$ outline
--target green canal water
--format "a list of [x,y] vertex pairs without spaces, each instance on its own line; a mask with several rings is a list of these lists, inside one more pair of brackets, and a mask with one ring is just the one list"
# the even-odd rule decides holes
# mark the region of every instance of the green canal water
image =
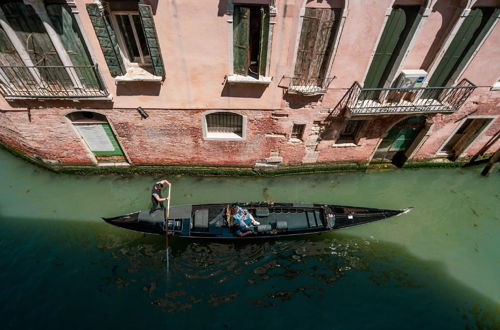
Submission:
[[184,240],[171,241],[170,266],[167,271],[164,238],[147,236],[113,227],[101,221],[99,217],[116,215],[149,207],[149,188],[157,178],[141,176],[72,176],[49,173],[0,150],[0,320],[2,329],[272,329],[500,329],[500,175],[497,171],[487,178],[479,176],[480,169],[401,170],[384,172],[297,176],[270,178],[219,178],[171,177],[173,204],[189,204],[226,201],[258,201],[265,200],[332,203],[389,208],[416,207],[411,213],[384,221],[310,238],[235,244],[208,243]]

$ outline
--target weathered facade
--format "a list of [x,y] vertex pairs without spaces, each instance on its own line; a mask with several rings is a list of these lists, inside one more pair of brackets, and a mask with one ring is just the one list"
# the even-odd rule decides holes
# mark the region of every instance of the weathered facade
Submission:
[[414,160],[455,159],[496,151],[499,147],[500,115],[500,0],[224,0],[60,1],[0,1],[0,130],[0,143],[51,164],[68,165],[144,165],[151,164],[265,166],[280,164],[299,164],[389,161],[399,164]]

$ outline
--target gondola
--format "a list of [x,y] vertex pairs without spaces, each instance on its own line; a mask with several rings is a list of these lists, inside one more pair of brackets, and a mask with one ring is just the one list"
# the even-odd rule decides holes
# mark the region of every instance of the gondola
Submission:
[[[371,208],[323,204],[285,203],[264,202],[260,203],[226,203],[174,206],[170,208],[168,219],[168,231],[165,220],[168,210],[162,209],[140,211],[120,216],[102,219],[108,223],[123,228],[143,233],[163,235],[167,232],[169,236],[177,237],[225,240],[231,239],[242,240],[261,238],[275,238],[298,235],[317,234],[346,228],[381,220],[409,212],[412,208],[397,210]],[[235,204],[247,210],[260,224],[252,227],[253,234],[241,237],[236,234],[236,229],[232,222],[231,209]]]

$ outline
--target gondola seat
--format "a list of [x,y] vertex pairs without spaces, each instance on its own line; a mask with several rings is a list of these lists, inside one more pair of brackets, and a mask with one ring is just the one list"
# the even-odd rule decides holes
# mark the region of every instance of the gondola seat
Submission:
[[286,231],[288,229],[288,225],[286,221],[277,221],[276,225],[276,229],[280,231]]
[[264,232],[268,232],[272,230],[272,226],[268,224],[264,224],[266,225],[261,225],[257,226],[257,232],[261,233]]

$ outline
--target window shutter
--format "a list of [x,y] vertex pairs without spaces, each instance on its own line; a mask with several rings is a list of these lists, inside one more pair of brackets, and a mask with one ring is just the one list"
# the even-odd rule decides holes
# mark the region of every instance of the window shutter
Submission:
[[125,67],[120,52],[116,36],[107,19],[96,4],[92,3],[93,4],[86,4],[87,10],[98,39],[109,70],[112,76],[120,75],[126,73]]
[[268,48],[269,34],[269,23],[270,19],[269,14],[269,9],[266,5],[260,8],[261,12],[261,30],[260,37],[259,70],[259,75],[264,76],[266,75],[267,59]]
[[[62,63],[58,56],[54,46],[44,27],[42,22],[32,7],[21,2],[6,2],[1,4],[2,9],[10,26],[15,30],[18,37],[24,44],[27,51],[33,63],[38,66],[62,66]],[[50,80],[50,77],[46,76],[42,73],[45,79]],[[69,77],[66,75],[65,79],[69,81]]]
[[234,7],[233,22],[233,46],[234,68],[234,74],[246,75],[248,74],[249,60],[249,28],[250,8],[246,7],[236,6]]
[[451,43],[429,82],[429,86],[436,87],[446,86],[455,74],[459,74],[478,47],[497,18],[500,13],[500,8],[474,8],[465,19],[456,35]]
[[317,84],[320,85],[327,72],[331,52],[334,45],[334,40],[340,19],[340,9],[328,9],[306,8],[302,26],[294,74],[295,78],[307,80],[318,79]]
[[139,13],[141,20],[148,49],[151,57],[154,73],[155,75],[165,77],[165,72],[159,44],[154,22],[153,18],[153,14],[151,6],[143,4],[139,4]]
[[99,88],[101,87],[95,71],[84,67],[89,67],[93,65],[92,60],[82,37],[81,33],[68,5],[66,4],[55,3],[46,5],[46,9],[54,28],[58,34],[65,49],[75,67],[75,71],[81,81],[86,87]]
[[368,73],[364,83],[364,88],[379,88],[384,79],[383,78],[384,73],[396,49],[399,40],[404,30],[406,23],[406,17],[404,9],[400,8],[394,8],[389,17],[378,45]]

